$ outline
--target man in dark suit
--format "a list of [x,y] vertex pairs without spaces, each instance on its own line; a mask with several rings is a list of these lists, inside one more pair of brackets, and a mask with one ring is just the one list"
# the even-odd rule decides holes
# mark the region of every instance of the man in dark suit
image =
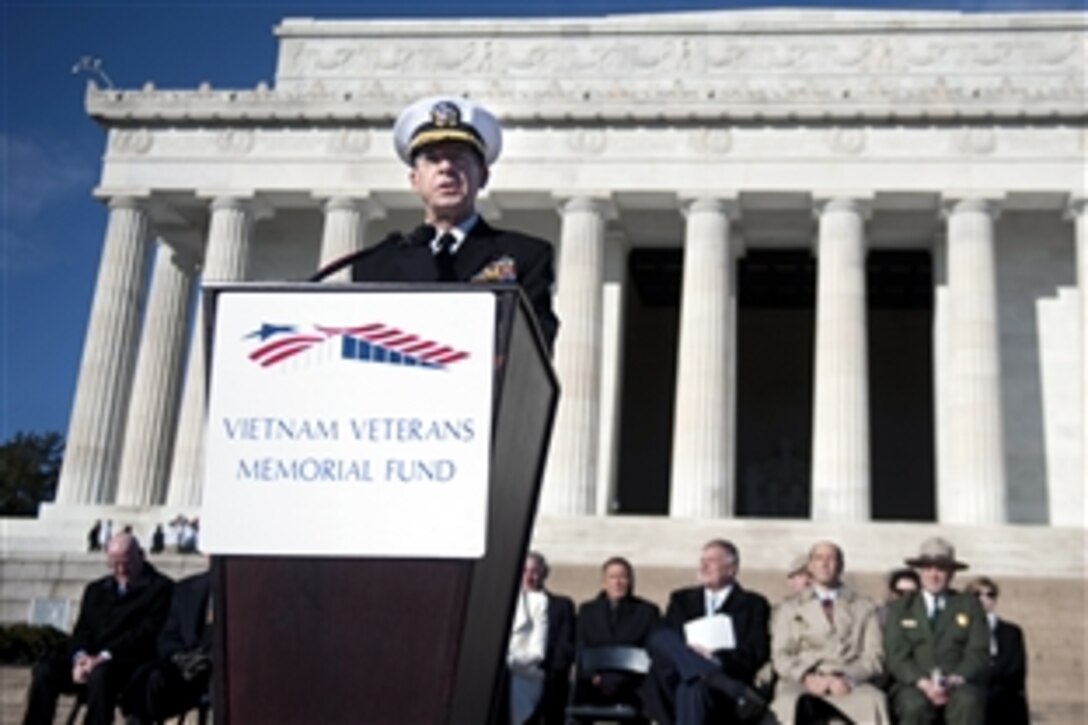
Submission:
[[[577,651],[601,646],[629,646],[645,648],[650,635],[659,626],[660,612],[657,606],[634,595],[634,573],[632,565],[624,557],[612,557],[601,566],[602,589],[597,597],[580,605],[577,620]],[[644,678],[633,673],[580,671],[575,700],[580,703],[603,704],[629,703],[645,707],[639,694]]]
[[[559,325],[552,308],[551,289],[554,279],[552,245],[542,239],[490,226],[476,211],[476,197],[489,181],[489,170],[501,151],[501,128],[491,112],[464,98],[425,98],[402,111],[394,127],[394,141],[399,157],[410,167],[409,178],[412,189],[423,202],[425,223],[408,235],[394,233],[370,250],[351,257],[353,281],[375,281],[519,283],[531,303],[544,338],[550,349]],[[340,260],[317,274],[319,278],[345,265]]]
[[966,586],[966,592],[976,596],[985,611],[990,635],[990,668],[987,689],[985,722],[989,725],[1027,725],[1030,721],[1026,689],[1026,653],[1022,629],[1017,625],[997,616],[996,607],[1000,591],[996,583],[988,577],[977,577]]
[[33,671],[24,723],[28,725],[52,725],[59,693],[85,693],[87,711],[85,724],[106,725],[114,722],[113,712],[118,695],[137,667],[154,656],[156,636],[167,616],[173,583],[147,562],[137,540],[131,534],[121,533],[111,538],[106,547],[107,560],[113,574],[92,582],[84,590],[78,619],[68,649],[38,663]]
[[[761,594],[744,590],[736,580],[739,564],[739,552],[731,542],[717,538],[703,546],[699,566],[700,586],[680,589],[671,593],[665,617],[666,626],[654,632],[647,644],[654,664],[652,672],[667,710],[655,718],[667,722],[674,720],[685,725],[700,725],[712,717],[721,722],[730,723],[752,721],[760,716],[765,704],[751,687],[757,672],[769,658],[769,604]],[[688,636],[685,624],[726,614],[733,633],[734,647],[711,649]],[[710,619],[711,624],[722,620]]]
[[210,591],[210,576],[206,571],[178,581],[175,585],[169,613],[158,639],[156,660],[141,667],[129,682],[122,697],[122,709],[126,716],[126,725],[148,725],[178,715],[195,706],[208,690],[212,671]]
[[919,556],[906,562],[919,572],[922,589],[893,602],[889,609],[884,629],[885,666],[893,679],[891,698],[898,722],[904,725],[932,723],[943,713],[945,725],[980,725],[984,722],[985,686],[989,668],[989,636],[985,614],[976,597],[954,591],[949,587],[955,571],[967,568],[966,564],[956,560],[953,545],[937,536],[922,543]]

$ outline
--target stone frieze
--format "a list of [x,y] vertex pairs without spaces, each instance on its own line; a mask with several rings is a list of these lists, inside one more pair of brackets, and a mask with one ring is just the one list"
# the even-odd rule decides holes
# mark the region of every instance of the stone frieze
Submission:
[[920,119],[1007,117],[1084,119],[1088,113],[1088,35],[1083,14],[972,16],[927,16],[923,22],[904,22],[902,16],[822,21],[805,33],[804,12],[766,18],[749,27],[733,18],[701,25],[665,19],[578,21],[535,24],[527,31],[512,23],[477,21],[456,32],[434,23],[286,22],[280,29],[280,57],[274,89],[236,90],[88,90],[88,112],[104,121],[161,119],[165,122],[248,119],[292,123],[353,121],[383,127],[404,104],[424,95],[457,93],[487,100],[505,120],[544,123],[586,119],[624,119],[646,122],[710,119],[764,120],[869,118]]

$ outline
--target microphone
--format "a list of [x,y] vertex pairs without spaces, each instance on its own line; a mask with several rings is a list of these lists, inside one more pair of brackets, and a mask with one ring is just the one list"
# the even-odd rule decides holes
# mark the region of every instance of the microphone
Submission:
[[364,256],[386,244],[393,244],[404,241],[404,235],[398,231],[391,232],[376,245],[344,255],[322,267],[304,281],[311,282],[318,282],[353,264]]
[[417,226],[406,238],[406,242],[414,244],[428,244],[436,237],[436,230],[434,226],[428,223],[424,223]]
[[399,245],[422,244],[429,244],[435,235],[435,228],[428,224],[421,224],[407,235],[397,231],[391,232],[376,245],[346,255],[329,263],[307,278],[306,282],[318,282],[353,264],[364,256],[388,244]]

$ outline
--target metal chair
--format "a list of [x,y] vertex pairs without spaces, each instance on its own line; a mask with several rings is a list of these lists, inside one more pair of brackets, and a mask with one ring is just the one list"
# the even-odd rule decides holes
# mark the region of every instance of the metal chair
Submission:
[[639,647],[615,645],[580,649],[576,659],[575,684],[572,690],[570,703],[566,709],[566,720],[569,725],[585,722],[608,721],[648,721],[639,706],[631,702],[621,702],[606,704],[579,702],[580,689],[579,684],[583,677],[582,673],[615,672],[644,676],[649,672],[651,660],[645,649]]
[[[198,725],[208,725],[211,712],[211,701],[210,692],[205,692],[198,700],[167,720],[173,719],[176,725],[184,725],[188,718],[189,713],[195,711]],[[66,725],[76,725],[77,719],[86,702],[84,690],[80,690],[74,696],[74,702],[66,720]],[[165,721],[158,721],[159,725],[164,725]]]

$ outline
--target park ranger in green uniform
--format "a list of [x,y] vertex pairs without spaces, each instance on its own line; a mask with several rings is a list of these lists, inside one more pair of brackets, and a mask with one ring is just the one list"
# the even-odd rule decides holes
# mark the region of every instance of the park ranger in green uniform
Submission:
[[984,722],[985,688],[989,654],[989,638],[986,617],[976,597],[954,591],[949,586],[956,570],[966,569],[967,565],[956,560],[953,546],[943,538],[931,538],[923,543],[918,557],[906,560],[907,564],[918,570],[923,588],[893,603],[889,610],[884,630],[884,646],[887,670],[894,679],[891,693],[893,705],[899,724],[914,725],[937,722],[942,711],[946,725],[980,725]]

